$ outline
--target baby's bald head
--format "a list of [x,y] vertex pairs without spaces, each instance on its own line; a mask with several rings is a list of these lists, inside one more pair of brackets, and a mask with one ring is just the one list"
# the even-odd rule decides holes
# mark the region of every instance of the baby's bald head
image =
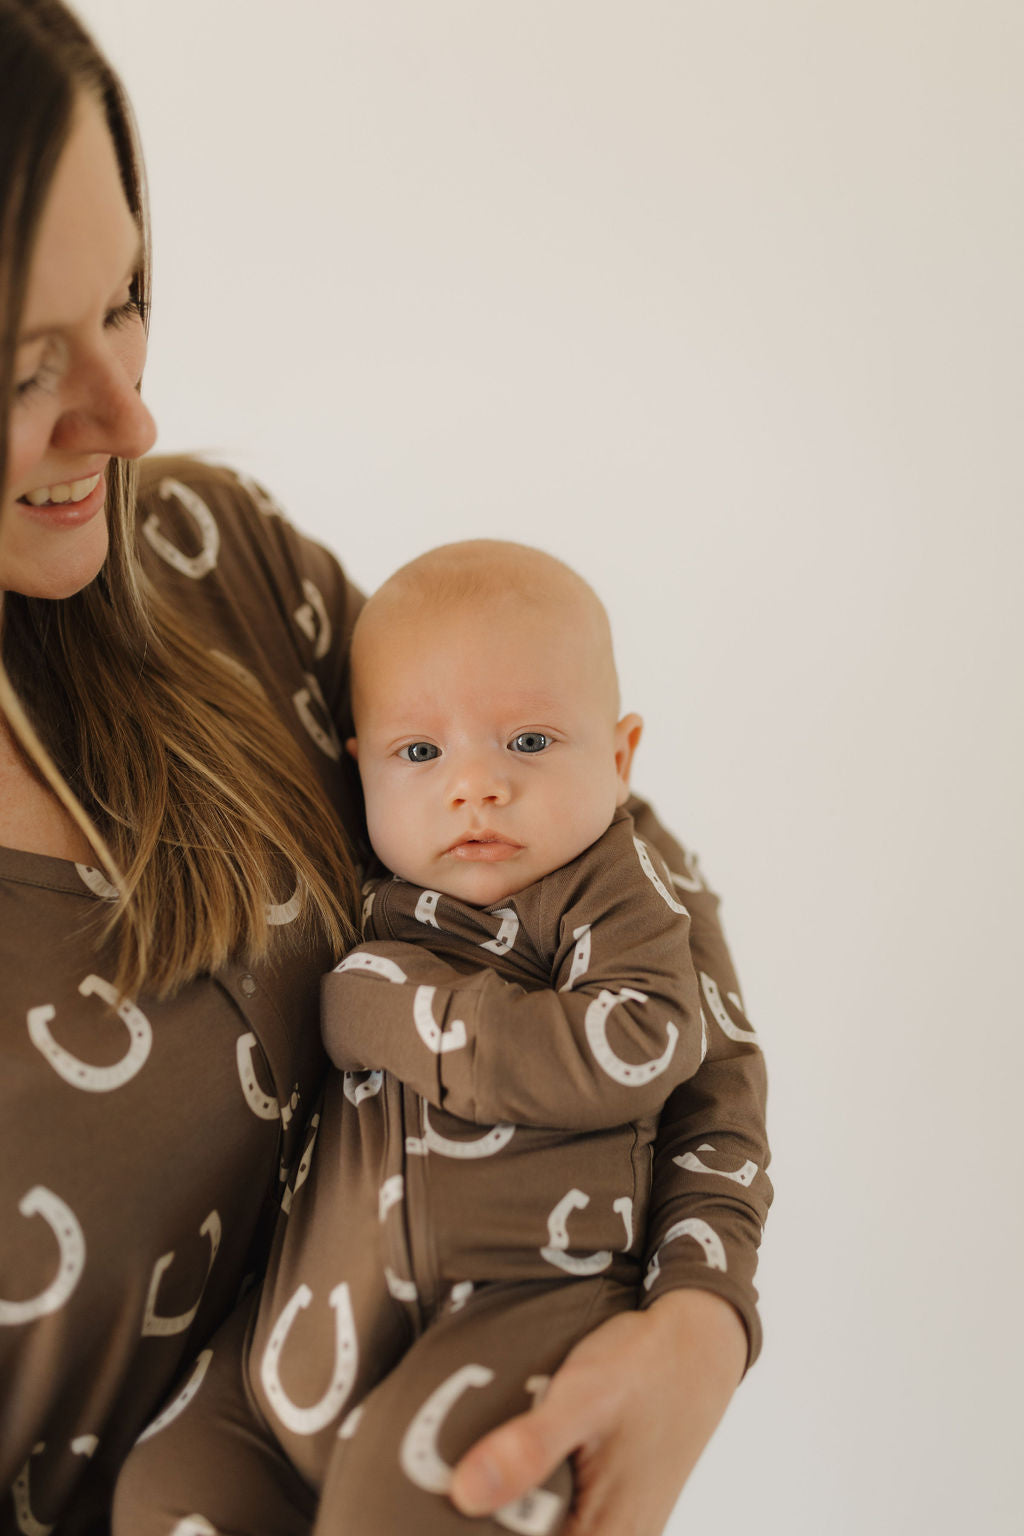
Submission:
[[615,720],[620,703],[610,626],[605,609],[593,589],[576,571],[554,556],[533,547],[503,540],[477,539],[441,545],[417,557],[393,573],[371,597],[360,614],[352,642],[352,692],[357,727],[369,660],[381,637],[408,627],[428,643],[430,619],[460,613],[490,627],[525,625],[542,616],[558,616],[587,654],[587,666],[607,703],[608,719]]

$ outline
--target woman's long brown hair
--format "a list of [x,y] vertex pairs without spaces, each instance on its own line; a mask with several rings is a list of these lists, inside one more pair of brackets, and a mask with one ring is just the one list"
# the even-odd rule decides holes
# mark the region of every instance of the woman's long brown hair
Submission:
[[[25,756],[80,826],[121,899],[107,910],[117,947],[116,987],[127,996],[144,989],[165,996],[200,973],[216,970],[232,958],[260,959],[287,931],[299,943],[319,937],[337,952],[351,939],[356,890],[348,844],[305,756],[267,700],[197,641],[142,573],[136,551],[134,465],[113,459],[107,469],[108,556],[100,576],[72,598],[51,601],[0,593],[0,708]],[[5,483],[16,344],[36,233],[78,96],[86,90],[102,103],[116,150],[126,197],[143,234],[144,256],[131,290],[145,314],[149,282],[148,237],[143,179],[131,112],[120,84],[85,30],[59,0],[0,0],[0,487]],[[286,869],[296,876],[303,910],[287,930],[271,926],[267,907],[292,895],[280,886]]]

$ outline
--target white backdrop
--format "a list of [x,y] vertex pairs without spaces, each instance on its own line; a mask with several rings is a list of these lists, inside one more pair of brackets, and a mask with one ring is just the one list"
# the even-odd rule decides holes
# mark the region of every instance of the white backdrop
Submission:
[[149,165],[157,249],[148,393],[165,449],[203,448],[262,477],[301,525],[334,547],[365,585],[432,542],[479,533],[512,534],[574,561],[607,600],[617,637],[625,703],[648,719],[637,779],[726,894],[725,923],[770,1057],[777,1199],[761,1267],[767,1346],[680,1503],[670,1529],[808,1536],[1011,1536],[1020,1526],[1021,1022],[1013,956],[1021,954],[1022,750],[1019,689],[1024,319],[1024,8],[1015,0],[543,0],[80,0],[135,99]]

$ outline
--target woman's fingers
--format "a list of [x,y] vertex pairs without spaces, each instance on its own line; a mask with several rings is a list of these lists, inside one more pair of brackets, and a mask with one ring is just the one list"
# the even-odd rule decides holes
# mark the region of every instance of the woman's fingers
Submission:
[[571,1354],[554,1378],[542,1402],[493,1431],[475,1444],[456,1466],[450,1495],[463,1514],[488,1514],[543,1483],[558,1466],[595,1435],[599,1435],[603,1418],[598,1405],[588,1400],[580,1372],[573,1367]]
[[464,1514],[489,1514],[543,1482],[568,1455],[573,1458],[576,1491],[571,1519],[563,1536],[658,1536],[703,1448],[721,1417],[742,1371],[746,1355],[745,1332],[731,1306],[706,1292],[686,1291],[667,1296],[644,1313],[627,1313],[610,1319],[572,1349],[539,1405],[487,1435],[468,1452],[456,1468],[450,1495]]

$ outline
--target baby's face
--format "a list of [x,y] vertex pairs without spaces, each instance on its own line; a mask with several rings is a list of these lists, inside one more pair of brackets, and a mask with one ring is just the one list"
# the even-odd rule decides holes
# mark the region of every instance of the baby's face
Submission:
[[374,631],[373,644],[364,650],[357,690],[357,758],[365,795],[370,839],[379,858],[395,875],[478,906],[492,906],[577,856],[603,833],[627,796],[630,760],[642,727],[637,715],[615,722],[614,674],[595,651],[589,626],[572,610],[501,603],[487,607],[463,603],[451,611],[404,612]]

